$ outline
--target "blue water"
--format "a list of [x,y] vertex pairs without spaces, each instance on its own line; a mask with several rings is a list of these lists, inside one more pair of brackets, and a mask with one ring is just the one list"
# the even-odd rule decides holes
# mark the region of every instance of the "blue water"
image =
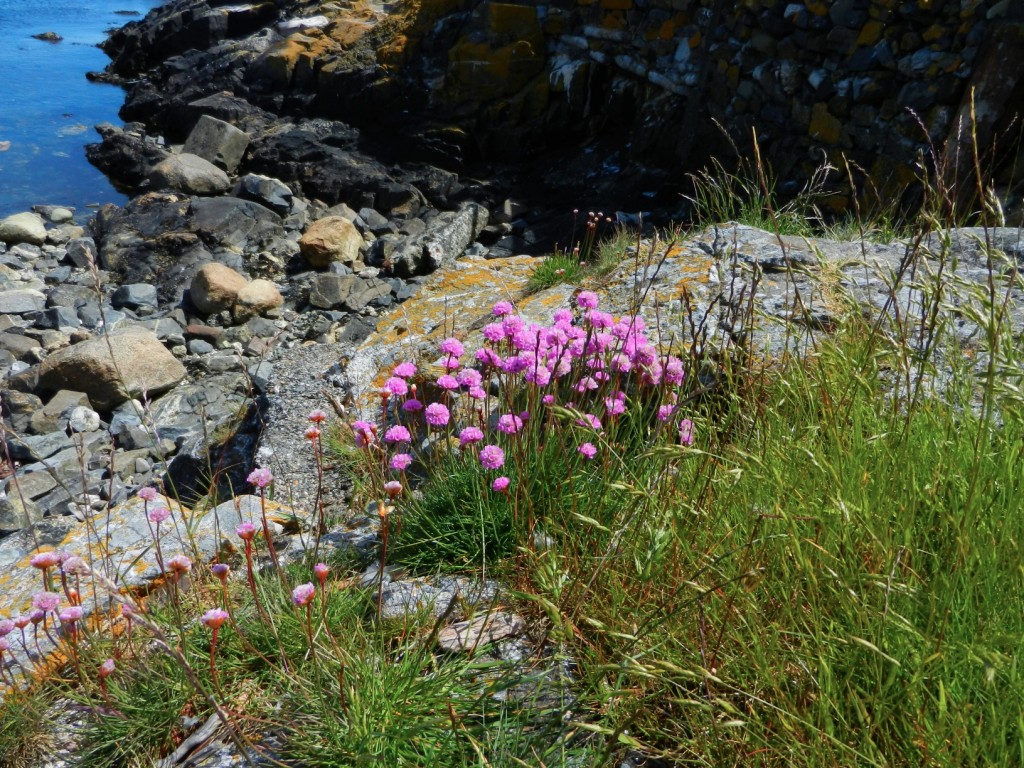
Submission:
[[[123,203],[125,199],[86,159],[83,145],[99,140],[92,126],[103,121],[121,124],[117,114],[125,95],[119,87],[88,82],[85,72],[102,70],[109,60],[97,46],[104,38],[107,30],[137,19],[160,3],[156,0],[0,0],[0,181],[0,216],[29,209],[33,204],[59,204],[77,207],[79,222],[87,215],[86,207],[109,202]],[[57,44],[32,39],[33,34],[53,31],[65,38]],[[122,15],[116,11],[131,11],[139,15]]]

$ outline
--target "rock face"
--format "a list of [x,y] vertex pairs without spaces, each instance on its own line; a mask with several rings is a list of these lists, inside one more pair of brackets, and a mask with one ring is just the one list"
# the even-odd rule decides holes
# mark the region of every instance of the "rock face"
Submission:
[[114,332],[105,337],[88,340],[59,351],[47,357],[39,369],[39,383],[42,388],[51,390],[72,389],[88,394],[90,401],[98,410],[106,411],[131,398],[156,395],[169,389],[184,379],[186,372],[182,364],[171,355],[151,332],[136,328],[132,328],[119,332]]
[[249,138],[247,134],[231,124],[204,114],[190,134],[182,150],[185,153],[199,156],[230,174],[236,170],[249,144]]
[[350,220],[339,216],[329,216],[312,223],[300,240],[300,247],[303,255],[312,266],[321,268],[326,267],[334,261],[350,266],[359,260],[360,251],[364,244],[363,238]]
[[10,245],[15,245],[19,243],[27,243],[35,245],[42,245],[46,239],[46,229],[42,218],[36,214],[27,212],[12,215],[0,221],[0,240]]
[[200,312],[208,315],[231,309],[234,305],[240,292],[246,287],[247,281],[245,277],[229,267],[213,261],[201,267],[191,283],[190,296],[192,302]]
[[177,155],[172,155],[155,166],[150,173],[149,180],[152,186],[157,189],[170,189],[196,195],[212,195],[224,193],[230,188],[230,181],[226,173],[208,161],[196,155],[184,153]]

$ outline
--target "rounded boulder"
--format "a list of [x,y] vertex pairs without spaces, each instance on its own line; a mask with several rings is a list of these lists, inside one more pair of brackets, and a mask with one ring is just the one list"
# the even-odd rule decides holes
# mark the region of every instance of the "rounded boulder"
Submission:
[[311,266],[321,268],[329,266],[333,262],[350,264],[359,260],[364,241],[358,230],[348,219],[338,216],[330,216],[315,221],[302,236],[299,243],[301,252]]

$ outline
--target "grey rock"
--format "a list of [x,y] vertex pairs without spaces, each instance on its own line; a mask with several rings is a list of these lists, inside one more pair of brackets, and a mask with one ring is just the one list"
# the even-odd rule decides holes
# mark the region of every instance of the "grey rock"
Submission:
[[391,224],[387,218],[372,208],[364,207],[359,210],[358,215],[368,229],[376,234],[392,230],[393,228]]
[[29,428],[33,415],[43,408],[43,402],[37,395],[12,389],[5,389],[0,394],[3,406],[3,414],[5,419],[9,418],[11,425],[16,432],[26,432]]
[[19,333],[4,332],[0,334],[0,349],[4,350],[10,353],[15,359],[30,362],[39,362],[35,358],[39,357],[39,351],[41,346],[39,341]]
[[22,497],[15,493],[0,498],[0,537],[4,536],[29,527],[43,519],[43,512],[37,504],[27,497]]
[[247,375],[251,381],[254,388],[258,393],[264,394],[268,392],[274,373],[274,367],[273,363],[263,361],[253,365],[249,366],[246,370]]
[[39,462],[50,458],[62,451],[75,446],[74,441],[63,432],[56,431],[47,434],[22,436],[16,437],[8,435],[7,446],[12,459],[23,462]]
[[34,434],[42,435],[62,429],[60,422],[61,415],[70,408],[81,406],[89,407],[89,400],[86,393],[69,390],[61,390],[56,393],[47,403],[32,414],[30,428]]
[[118,309],[127,308],[133,310],[138,310],[144,308],[154,309],[158,306],[157,289],[152,285],[144,283],[121,285],[111,296],[111,304]]
[[463,621],[442,628],[437,635],[437,644],[443,650],[450,652],[473,652],[493,643],[521,634],[526,629],[525,621],[519,616],[501,611],[483,612],[471,620]]
[[97,258],[97,249],[95,241],[90,237],[83,237],[73,239],[68,241],[65,247],[67,257],[76,267],[83,268],[88,268],[98,263]]
[[79,405],[67,409],[62,415],[61,420],[66,422],[68,429],[75,433],[94,432],[100,429],[101,421],[99,414],[90,408]]
[[189,354],[200,355],[208,354],[214,351],[213,345],[202,339],[190,339],[186,344]]
[[451,264],[462,255],[487,224],[488,210],[477,204],[471,203],[464,206],[457,212],[439,215],[423,235],[411,238],[398,245],[391,256],[391,266],[397,276],[407,276],[430,272]]
[[23,474],[19,472],[16,476],[7,479],[4,486],[7,494],[34,500],[44,496],[58,486],[57,480],[46,470],[28,472]]
[[0,292],[0,314],[19,314],[42,311],[46,305],[46,296],[38,290],[28,289],[17,289]]
[[390,295],[391,287],[385,281],[375,278],[366,279],[353,275],[336,275],[327,273],[315,276],[310,292],[310,304],[315,307],[326,309],[340,308],[349,311],[359,311],[372,301]]
[[282,182],[273,178],[256,174],[247,174],[239,179],[233,193],[236,197],[255,201],[282,216],[288,215],[291,211],[294,198],[292,190]]
[[231,124],[207,115],[202,115],[188,137],[182,151],[202,158],[229,173],[233,173],[241,162],[249,143],[248,134]]
[[55,306],[44,310],[36,316],[35,323],[36,327],[44,329],[70,329],[79,327],[82,323],[74,309],[62,306]]
[[230,180],[224,171],[201,157],[191,154],[180,154],[170,156],[156,165],[150,173],[149,180],[154,189],[171,189],[189,194],[204,195],[216,195],[226,192],[230,187]]
[[42,245],[46,239],[46,231],[45,224],[42,218],[34,213],[25,212],[12,215],[0,221],[0,240],[10,245],[21,243],[29,243],[35,245]]

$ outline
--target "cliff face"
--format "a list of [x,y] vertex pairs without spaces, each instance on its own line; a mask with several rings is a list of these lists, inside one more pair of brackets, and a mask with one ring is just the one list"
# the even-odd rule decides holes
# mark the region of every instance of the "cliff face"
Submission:
[[[669,184],[714,156],[749,151],[755,129],[763,153],[781,180],[798,186],[825,158],[841,168],[848,158],[886,195],[901,195],[915,179],[920,155],[946,147],[947,165],[969,166],[965,135],[972,95],[983,159],[998,170],[1001,159],[994,149],[1024,101],[1024,10],[1005,0],[918,1],[854,0],[783,2],[776,0],[562,0],[550,3],[483,0],[403,0],[394,4],[297,2],[234,4],[177,1],[115,34],[108,45],[115,71],[125,75],[149,74],[130,95],[124,117],[156,123],[172,137],[188,131],[191,102],[224,89],[276,114],[323,115],[358,126],[398,156],[425,158],[453,168],[480,159],[518,162],[552,150],[577,185],[581,178],[615,178],[626,165],[638,176]],[[584,144],[598,150],[585,159],[571,152]],[[565,182],[550,175],[552,187]]]

